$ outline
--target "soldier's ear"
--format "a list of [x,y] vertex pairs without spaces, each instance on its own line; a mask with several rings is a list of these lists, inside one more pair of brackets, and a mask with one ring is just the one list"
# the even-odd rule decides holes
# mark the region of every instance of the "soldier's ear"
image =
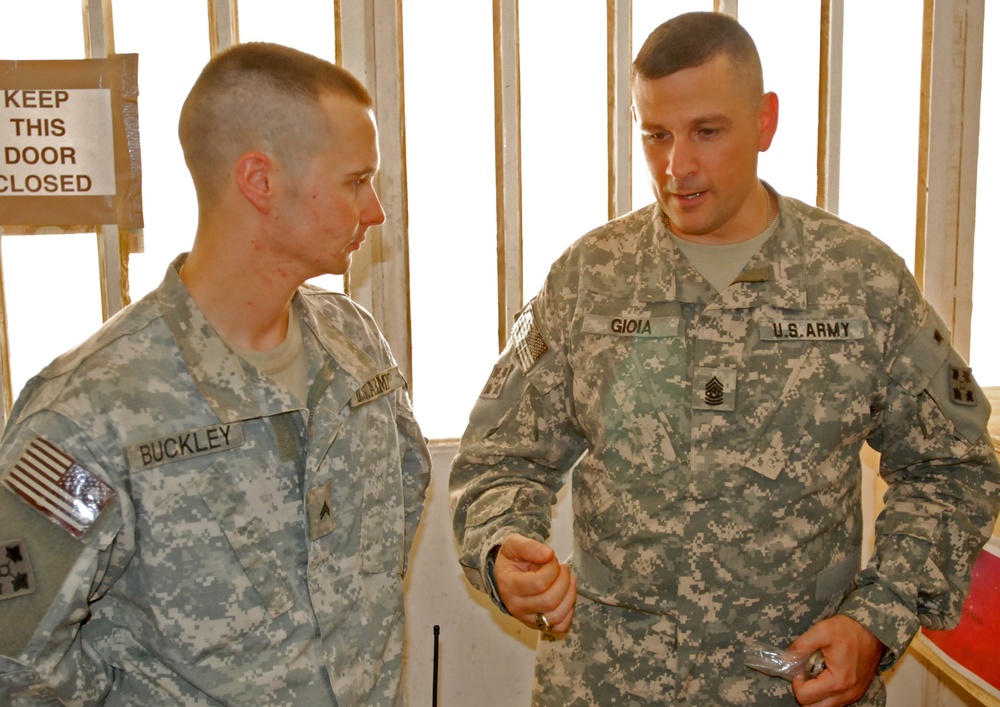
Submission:
[[777,95],[771,91],[762,96],[757,118],[758,120],[759,139],[758,148],[760,152],[766,151],[770,146],[776,132],[778,121],[778,112],[779,104]]
[[237,187],[246,200],[255,208],[262,213],[269,213],[272,207],[275,193],[274,172],[274,164],[270,157],[256,150],[242,154],[238,159],[235,168],[235,179]]

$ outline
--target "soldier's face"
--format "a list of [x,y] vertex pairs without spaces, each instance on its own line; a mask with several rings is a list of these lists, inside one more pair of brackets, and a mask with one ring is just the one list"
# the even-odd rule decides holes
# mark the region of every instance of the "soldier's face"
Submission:
[[653,80],[637,79],[633,86],[633,116],[641,132],[643,149],[657,201],[669,220],[672,231],[679,236],[703,242],[730,242],[749,239],[764,230],[765,199],[757,178],[758,152],[768,149],[777,124],[777,99],[773,94],[755,95],[747,89],[745,77],[735,70],[728,56],[720,55],[702,65]]
[[372,110],[346,97],[330,95],[323,98],[321,104],[327,117],[329,134],[317,138],[315,154],[306,164],[294,167],[284,211],[287,228],[281,239],[281,248],[287,258],[297,261],[312,276],[322,274],[343,274],[349,269],[353,252],[359,249],[370,226],[383,223],[385,215],[374,188],[373,180],[379,166],[378,137]]

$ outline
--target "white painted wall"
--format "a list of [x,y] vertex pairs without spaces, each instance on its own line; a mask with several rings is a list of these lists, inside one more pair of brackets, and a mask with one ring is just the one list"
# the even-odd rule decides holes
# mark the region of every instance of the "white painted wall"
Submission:
[[[436,444],[432,446],[433,461],[432,480],[424,516],[416,539],[407,580],[407,629],[406,690],[409,707],[429,707],[432,703],[433,651],[433,626],[440,625],[438,673],[438,706],[443,707],[516,707],[529,706],[537,632],[495,609],[489,599],[468,584],[459,565],[456,541],[452,533],[448,496],[448,474],[456,449],[455,444]],[[552,544],[562,560],[568,555],[572,544],[568,493],[564,492],[554,511]]]

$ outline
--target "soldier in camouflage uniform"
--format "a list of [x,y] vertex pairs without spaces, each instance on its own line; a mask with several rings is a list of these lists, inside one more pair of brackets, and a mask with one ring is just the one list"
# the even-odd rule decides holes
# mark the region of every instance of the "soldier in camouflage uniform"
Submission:
[[[1000,470],[985,428],[990,407],[900,258],[869,234],[821,210],[777,194],[757,178],[757,154],[769,146],[777,121],[777,99],[763,92],[759,60],[751,39],[733,19],[714,13],[693,13],[665,23],[649,37],[633,66],[633,107],[658,202],[602,226],[573,244],[553,266],[540,293],[520,313],[505,349],[473,411],[451,474],[454,524],[467,577],[508,613],[545,632],[537,650],[534,700],[537,705],[707,705],[884,704],[884,684],[877,674],[893,665],[921,625],[939,629],[955,625],[969,584],[971,562],[991,532],[997,511]],[[808,654],[821,650],[827,668],[816,679],[788,682],[747,669],[741,649],[752,642]],[[889,484],[873,557],[863,569],[860,447],[865,441],[881,452],[880,473]],[[551,504],[572,469],[574,548],[570,569],[547,547]]]
[[344,273],[369,226],[385,219],[371,180],[379,164],[376,129],[367,92],[352,76],[325,61],[276,45],[246,44],[220,54],[203,71],[182,111],[180,136],[199,196],[200,216],[194,247],[170,266],[160,287],[118,315],[84,344],[59,358],[28,383],[15,406],[0,446],[0,538],[7,557],[0,579],[0,702],[4,705],[400,705],[403,638],[403,577],[429,478],[429,457],[401,375],[372,317],[348,298],[302,283],[321,272]]

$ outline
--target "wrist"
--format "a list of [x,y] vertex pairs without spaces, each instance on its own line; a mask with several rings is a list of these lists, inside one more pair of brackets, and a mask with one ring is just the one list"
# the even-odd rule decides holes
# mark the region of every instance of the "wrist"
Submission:
[[496,582],[495,575],[495,562],[500,550],[500,545],[494,545],[487,554],[483,573],[487,587],[487,592],[494,604],[504,613],[510,615],[510,612],[504,604],[499,592]]

